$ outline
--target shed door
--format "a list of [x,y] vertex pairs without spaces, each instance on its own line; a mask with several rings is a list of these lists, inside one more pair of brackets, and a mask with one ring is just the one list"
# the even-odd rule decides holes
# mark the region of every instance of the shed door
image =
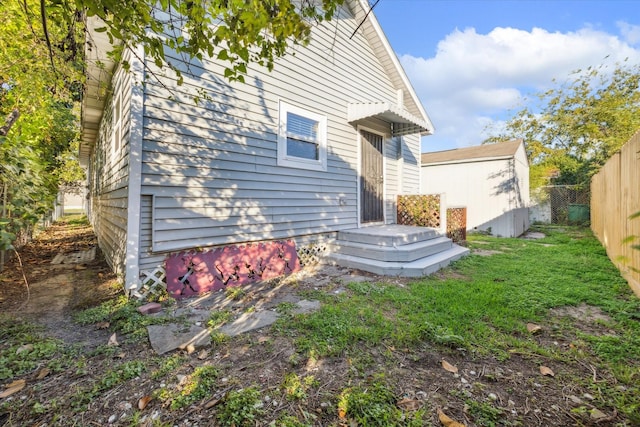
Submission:
[[383,189],[384,180],[383,159],[383,136],[361,130],[361,162],[360,195],[361,223],[383,222],[384,218]]

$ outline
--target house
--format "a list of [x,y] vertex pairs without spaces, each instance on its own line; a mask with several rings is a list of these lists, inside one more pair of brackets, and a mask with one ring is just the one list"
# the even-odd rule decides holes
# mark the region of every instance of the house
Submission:
[[448,207],[466,207],[467,231],[486,231],[496,236],[509,237],[518,237],[529,228],[529,165],[523,140],[513,141],[421,154],[421,178],[423,194],[444,194]]
[[[146,60],[142,49],[128,52],[129,72],[107,60],[108,40],[94,29],[100,24],[89,21],[87,88],[83,103],[81,161],[87,169],[89,185],[89,216],[101,247],[112,268],[122,276],[127,290],[135,291],[162,266],[177,259],[187,268],[178,278],[183,285],[194,284],[186,279],[198,273],[191,256],[195,248],[249,247],[260,242],[290,241],[298,248],[331,248],[333,256],[355,239],[353,252],[335,261],[366,269],[354,247],[370,245],[394,247],[440,237],[432,234],[395,226],[396,195],[420,193],[420,136],[432,133],[433,127],[373,14],[365,0],[347,0],[334,19],[313,29],[311,44],[277,61],[272,73],[257,66],[248,68],[244,83],[226,81],[223,64],[208,60],[188,62],[166,50],[167,59],[182,70],[185,84],[178,86],[174,75]],[[382,252],[373,271],[401,275],[403,257]],[[461,249],[439,242],[441,249],[451,251],[433,262],[440,266],[464,253]],[[255,275],[255,271],[238,272],[245,267],[239,264],[224,279]],[[376,238],[373,225],[388,236]],[[247,255],[234,252],[234,256],[247,262]],[[356,238],[338,234],[354,230]],[[194,102],[204,90],[208,96]],[[420,273],[432,271],[424,264]],[[274,248],[282,256],[286,248]]]

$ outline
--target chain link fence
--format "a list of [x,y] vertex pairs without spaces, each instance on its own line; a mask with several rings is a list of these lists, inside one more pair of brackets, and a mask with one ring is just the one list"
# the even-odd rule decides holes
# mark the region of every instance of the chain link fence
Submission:
[[543,186],[532,191],[531,196],[531,203],[530,214],[532,222],[538,222],[563,225],[576,224],[585,224],[589,222],[590,188],[584,185],[556,185],[552,186]]

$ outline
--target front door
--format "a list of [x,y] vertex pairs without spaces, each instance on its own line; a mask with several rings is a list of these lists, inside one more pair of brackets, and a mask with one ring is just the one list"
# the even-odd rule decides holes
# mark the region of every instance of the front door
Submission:
[[360,197],[361,223],[365,223],[384,222],[384,217],[383,189],[384,181],[383,158],[383,136],[366,131],[361,130],[361,166],[360,189]]

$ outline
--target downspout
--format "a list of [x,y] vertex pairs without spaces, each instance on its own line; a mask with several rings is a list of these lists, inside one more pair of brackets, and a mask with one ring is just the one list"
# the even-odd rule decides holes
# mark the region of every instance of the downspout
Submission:
[[129,158],[127,208],[127,223],[124,285],[127,292],[135,291],[140,287],[139,268],[140,224],[140,203],[142,175],[142,151],[143,129],[144,97],[143,83],[144,79],[144,49],[137,48],[131,64],[132,81],[133,79],[130,112],[131,116],[129,150]]

